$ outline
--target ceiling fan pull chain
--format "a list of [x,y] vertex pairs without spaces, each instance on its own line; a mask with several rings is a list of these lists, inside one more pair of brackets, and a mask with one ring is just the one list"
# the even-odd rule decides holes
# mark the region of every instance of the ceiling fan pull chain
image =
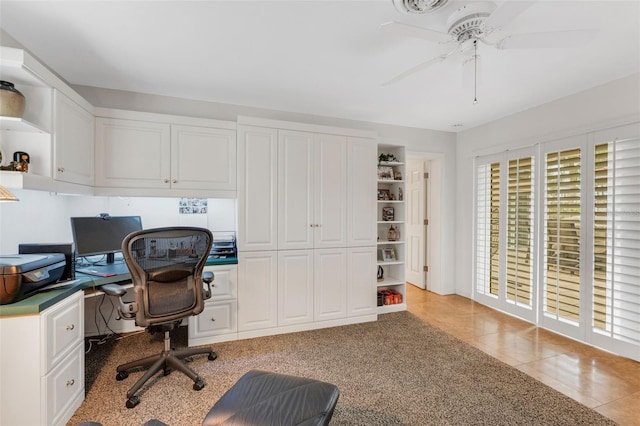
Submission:
[[474,40],[474,98],[473,103],[474,105],[478,103],[477,98],[477,40]]

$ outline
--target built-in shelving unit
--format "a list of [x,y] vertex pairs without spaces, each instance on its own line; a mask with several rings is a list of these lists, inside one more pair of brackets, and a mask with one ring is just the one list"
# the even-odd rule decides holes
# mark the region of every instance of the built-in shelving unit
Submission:
[[378,148],[377,215],[377,224],[378,278],[377,282],[378,304],[378,312],[383,313],[406,310],[405,267],[405,260],[406,252],[404,238],[406,229],[405,224],[406,213],[405,204],[405,151],[403,146],[380,144]]

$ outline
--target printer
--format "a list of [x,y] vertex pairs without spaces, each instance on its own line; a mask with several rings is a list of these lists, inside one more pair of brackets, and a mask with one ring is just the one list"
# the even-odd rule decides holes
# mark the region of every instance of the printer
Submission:
[[30,296],[47,285],[57,282],[62,276],[65,269],[66,263],[65,255],[61,253],[42,253],[38,254],[30,254],[0,255],[0,305],[14,303],[24,299]]

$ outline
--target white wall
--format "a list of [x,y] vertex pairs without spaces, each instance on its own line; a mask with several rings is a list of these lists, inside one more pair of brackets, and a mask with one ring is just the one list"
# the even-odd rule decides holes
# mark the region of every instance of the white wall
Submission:
[[208,214],[184,215],[178,213],[178,198],[112,197],[101,197],[58,195],[40,191],[24,190],[11,190],[21,201],[14,203],[0,203],[0,254],[17,254],[19,243],[60,243],[73,241],[69,218],[73,216],[95,216],[103,212],[113,216],[126,215],[141,215],[143,228],[183,225],[206,227],[213,231],[236,230],[236,201],[232,199],[208,199]]
[[456,293],[469,297],[472,293],[473,193],[473,160],[475,156],[503,151],[569,136],[640,120],[640,73],[629,76],[585,91],[493,122],[458,134],[457,138],[456,231],[456,266],[457,270]]

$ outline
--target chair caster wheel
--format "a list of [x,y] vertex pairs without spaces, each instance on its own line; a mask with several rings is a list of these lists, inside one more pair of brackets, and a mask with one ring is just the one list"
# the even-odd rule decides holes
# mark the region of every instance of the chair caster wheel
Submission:
[[139,404],[140,400],[138,396],[131,396],[126,402],[126,407],[129,409],[133,408]]
[[205,384],[203,380],[199,378],[198,378],[194,384],[193,387],[194,390],[198,391],[202,390],[205,386]]
[[125,371],[121,371],[116,374],[116,380],[119,381],[125,380],[129,375],[129,373]]
[[217,359],[218,356],[216,352],[210,352],[208,356],[208,360],[212,361]]
[[172,369],[168,368],[164,368],[166,369],[163,369],[163,374],[164,376],[168,376],[170,373],[171,375]]

